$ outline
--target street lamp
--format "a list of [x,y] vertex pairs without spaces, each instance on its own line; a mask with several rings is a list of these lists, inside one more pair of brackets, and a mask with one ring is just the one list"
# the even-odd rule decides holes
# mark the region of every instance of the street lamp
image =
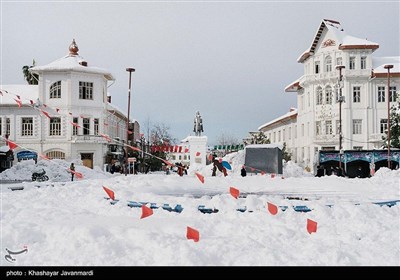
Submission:
[[342,102],[346,101],[345,100],[344,96],[342,96],[342,69],[346,68],[345,67],[344,65],[338,65],[337,64],[336,69],[339,70],[339,79],[338,83],[339,87],[339,93],[338,100],[337,100],[339,103],[339,167],[341,173],[342,165],[342,140]]
[[384,68],[387,69],[388,86],[387,93],[387,106],[388,120],[387,118],[388,126],[388,168],[391,169],[390,150],[390,69],[394,68],[393,67],[393,65],[385,65]]
[[[126,144],[128,145],[129,136],[129,132],[130,114],[130,106],[131,88],[131,80],[132,72],[136,72],[134,68],[126,68],[126,71],[129,72],[129,80],[128,99],[128,106],[127,119],[126,130],[127,128],[126,135]],[[128,148],[126,148],[125,167],[125,176],[127,176],[128,170]]]

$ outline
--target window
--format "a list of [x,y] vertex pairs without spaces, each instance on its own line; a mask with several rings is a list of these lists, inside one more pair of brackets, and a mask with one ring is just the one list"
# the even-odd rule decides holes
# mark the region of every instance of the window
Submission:
[[387,119],[381,119],[380,122],[380,133],[385,134],[383,133],[387,133],[388,125]]
[[311,123],[307,122],[307,136],[311,135],[310,134],[310,124]]
[[326,104],[332,104],[332,88],[329,86],[327,86],[325,90],[326,94],[326,99],[325,97]]
[[389,98],[390,102],[395,102],[397,98],[395,97],[397,97],[396,94],[396,87],[394,86],[392,87],[390,87]]
[[53,83],[50,87],[50,98],[61,98],[61,81],[60,81]]
[[21,136],[33,136],[33,118],[22,118],[21,121],[22,126],[21,127]]
[[276,132],[274,132],[273,135],[273,141],[275,144],[276,140]]
[[304,110],[304,96],[301,96],[300,99],[300,108],[298,109],[303,110]]
[[361,57],[361,62],[360,60],[361,64],[360,65],[361,69],[366,69],[366,61],[367,63],[366,59],[368,59],[364,56]]
[[349,62],[349,69],[355,69],[355,57],[350,57]]
[[336,65],[343,65],[342,62],[342,57],[338,57],[337,59],[336,57]]
[[385,102],[385,87],[383,86],[378,86],[378,102]]
[[353,102],[355,103],[359,103],[361,99],[361,88],[360,86],[357,86],[353,87]]
[[322,88],[318,87],[317,89],[316,96],[316,105],[322,105],[323,101],[323,97]]
[[0,116],[0,135],[2,135],[2,119]]
[[353,149],[356,150],[362,150],[363,148],[363,146],[353,146]]
[[291,137],[291,127],[289,127],[289,133],[288,138],[290,141]]
[[311,103],[310,102],[310,93],[307,93],[308,106],[309,108]]
[[315,74],[319,74],[320,70],[320,63],[321,62],[317,61],[315,63]]
[[51,118],[50,119],[50,124],[49,135],[52,136],[60,136],[61,134],[61,118],[59,117],[53,117]]
[[278,131],[278,142],[282,141],[281,140],[281,131]]
[[88,118],[83,118],[83,135],[89,135],[90,133],[90,119]]
[[316,133],[317,137],[319,135],[321,135],[321,121],[316,121]]
[[[78,135],[78,128],[77,126],[73,126],[73,130],[72,134],[74,135]],[[73,119],[73,123],[77,124],[78,126],[78,117],[74,117]]]
[[94,135],[98,135],[99,133],[99,119],[95,118],[97,119],[94,119]]
[[295,125],[294,136],[295,139],[297,139],[297,125]]
[[282,141],[285,141],[285,129],[283,129],[282,132]]
[[331,56],[327,56],[325,59],[325,71],[327,72],[331,72],[332,70],[332,60]]
[[301,127],[301,136],[304,137],[304,124],[302,124]]
[[354,119],[353,122],[353,134],[362,134],[362,120],[358,119]]
[[65,158],[65,153],[60,151],[52,151],[47,153],[46,152],[46,156],[50,159],[60,159],[64,160]]
[[332,128],[332,122],[331,120],[327,120],[325,123],[325,134],[330,135],[331,135],[333,131]]
[[336,120],[336,134],[339,135],[340,133],[340,120]]
[[91,82],[81,82],[80,80],[79,85],[79,99],[88,99],[93,100],[93,83]]
[[10,126],[11,128],[10,122],[10,118],[6,118],[6,135],[10,136]]

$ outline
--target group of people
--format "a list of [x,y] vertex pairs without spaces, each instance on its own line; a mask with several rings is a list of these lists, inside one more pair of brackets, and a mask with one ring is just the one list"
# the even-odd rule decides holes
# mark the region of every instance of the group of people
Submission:
[[339,176],[340,177],[344,177],[345,175],[345,171],[341,168],[337,167],[335,168],[332,166],[326,168],[322,165],[318,165],[317,167],[317,171],[315,177],[322,177],[326,175],[328,176],[333,175]]

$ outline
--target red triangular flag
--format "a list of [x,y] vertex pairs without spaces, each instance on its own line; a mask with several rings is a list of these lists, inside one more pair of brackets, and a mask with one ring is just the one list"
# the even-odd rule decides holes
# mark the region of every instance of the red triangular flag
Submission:
[[50,160],[48,157],[42,154],[39,154],[40,157],[46,160]]
[[275,176],[275,174],[273,172],[270,176],[272,177],[270,178],[274,178]]
[[266,174],[263,170],[261,173],[261,175],[265,175]]
[[317,222],[313,221],[314,220],[307,219],[307,230],[310,235],[312,232],[316,232],[317,230]]
[[60,109],[58,108],[56,108],[56,112],[58,113]]
[[20,100],[14,99],[17,103],[19,108],[20,107],[22,106],[22,102]]
[[51,118],[47,112],[42,110],[41,111],[44,115],[50,119]]
[[139,151],[140,153],[141,150],[139,148],[128,145],[126,146],[130,147],[132,150]]
[[29,100],[31,105],[34,105],[34,101],[33,100]]
[[17,147],[19,146],[15,143],[11,141],[6,139],[6,142],[10,149],[12,150],[16,148]]
[[72,125],[78,128],[80,128],[80,125],[76,123],[72,122],[70,122]]
[[114,192],[110,189],[107,188],[103,186],[103,188],[108,195],[112,200],[115,200]]
[[181,153],[182,151],[182,146],[179,146],[178,152]]
[[133,134],[133,132],[128,130],[127,132],[129,135]]
[[145,205],[142,205],[142,214],[140,219],[142,219],[152,215],[153,214],[153,210]]
[[240,191],[237,189],[233,187],[230,187],[230,194],[236,199],[239,197]]
[[267,206],[268,210],[272,215],[276,215],[278,211],[278,210],[277,206],[271,203],[267,202]]
[[111,138],[108,136],[100,133],[100,135],[104,138],[109,142],[111,142]]
[[196,156],[200,156],[200,152],[196,152],[195,156],[196,154]]
[[204,184],[204,176],[197,172],[195,173],[199,180]]
[[19,95],[16,95],[16,97],[20,100],[21,99]]
[[187,153],[189,150],[190,149],[186,148],[184,149],[184,153]]
[[188,226],[187,227],[187,232],[186,236],[188,240],[193,239],[195,243],[199,241],[199,231],[195,229]]

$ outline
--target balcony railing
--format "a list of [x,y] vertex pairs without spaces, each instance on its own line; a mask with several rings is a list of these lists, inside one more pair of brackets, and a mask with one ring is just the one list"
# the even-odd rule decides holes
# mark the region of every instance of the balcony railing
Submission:
[[74,135],[71,137],[71,141],[75,143],[108,143],[108,141],[106,139],[99,135]]

